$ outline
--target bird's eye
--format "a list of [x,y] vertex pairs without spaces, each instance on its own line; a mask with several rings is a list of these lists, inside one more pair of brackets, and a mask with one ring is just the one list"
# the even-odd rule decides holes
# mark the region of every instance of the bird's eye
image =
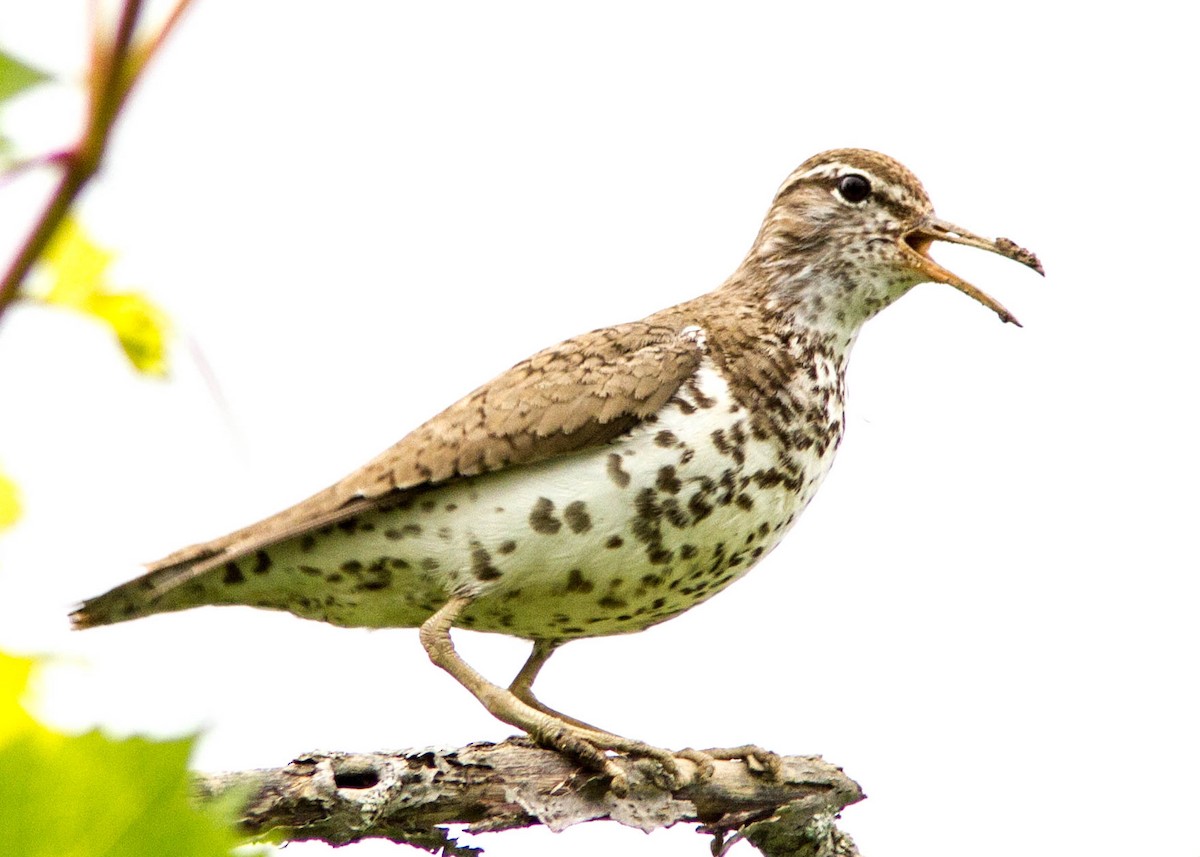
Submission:
[[837,188],[840,194],[848,203],[859,203],[866,199],[871,193],[871,185],[868,179],[859,174],[849,174],[844,176],[838,181]]

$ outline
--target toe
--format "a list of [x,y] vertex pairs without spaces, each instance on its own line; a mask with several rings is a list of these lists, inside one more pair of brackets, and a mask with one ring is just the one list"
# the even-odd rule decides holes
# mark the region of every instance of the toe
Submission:
[[675,755],[693,762],[697,767],[696,777],[699,782],[706,782],[711,779],[715,771],[715,761],[713,756],[706,752],[686,747]]

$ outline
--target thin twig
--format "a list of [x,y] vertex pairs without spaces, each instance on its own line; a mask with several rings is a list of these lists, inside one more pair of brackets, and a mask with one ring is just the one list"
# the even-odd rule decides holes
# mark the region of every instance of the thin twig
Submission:
[[88,110],[84,128],[76,147],[49,160],[62,166],[63,172],[51,196],[0,282],[0,317],[16,298],[21,285],[84,187],[99,170],[111,136],[112,129],[128,94],[147,63],[176,24],[192,0],[181,0],[157,34],[141,49],[135,49],[133,41],[144,0],[126,0],[122,8],[115,33],[110,41],[96,24],[92,45]]

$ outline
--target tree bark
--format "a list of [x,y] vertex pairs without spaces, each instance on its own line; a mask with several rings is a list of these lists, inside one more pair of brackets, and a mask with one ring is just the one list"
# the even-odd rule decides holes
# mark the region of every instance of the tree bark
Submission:
[[[478,743],[456,750],[425,749],[380,753],[314,752],[301,756],[284,768],[200,775],[196,786],[202,801],[244,792],[241,824],[248,833],[272,833],[292,841],[318,839],[338,846],[374,836],[457,857],[479,853],[477,848],[456,845],[443,826],[464,823],[471,832],[497,831],[543,824],[556,832],[577,823],[607,819],[648,831],[680,822],[700,823],[699,831],[712,836],[711,853],[721,856],[736,840],[745,839],[769,857],[858,857],[853,843],[832,824],[839,810],[865,797],[856,783],[819,757],[784,756],[781,776],[774,781],[742,761],[717,761],[712,777],[671,792],[658,785],[659,766],[649,760],[617,760],[629,773],[630,795],[620,799],[609,791],[606,779],[524,739],[514,738],[499,744]],[[695,769],[690,762],[680,760],[686,774]]]

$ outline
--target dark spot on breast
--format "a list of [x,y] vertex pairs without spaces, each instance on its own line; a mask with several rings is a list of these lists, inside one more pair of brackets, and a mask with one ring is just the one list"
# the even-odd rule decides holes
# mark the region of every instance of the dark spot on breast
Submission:
[[735,504],[744,511],[750,511],[753,507],[753,500],[747,493],[742,493],[737,495],[734,499]]
[[605,548],[612,549],[620,548],[624,543],[623,538],[619,535],[612,535],[605,541]]
[[668,497],[663,500],[662,505],[663,514],[666,520],[674,526],[681,529],[687,526],[691,523],[687,514],[679,505],[678,501],[672,497]]
[[774,468],[768,468],[770,469],[757,471],[753,474],[752,479],[758,487],[765,488],[773,487],[783,482],[785,478],[783,474],[778,470]]
[[702,493],[698,492],[688,499],[688,509],[691,513],[693,517],[693,523],[701,521],[713,512],[713,505],[707,501]]
[[710,434],[715,448],[722,454],[728,454],[732,451],[732,446],[727,439],[723,429],[717,428]]
[[684,560],[690,559],[696,556],[698,552],[697,546],[690,544],[685,544],[680,547],[680,558]]
[[655,442],[658,446],[666,448],[674,446],[678,441],[678,437],[672,432],[668,430],[661,430],[655,436]]
[[306,553],[311,551],[315,547],[316,539],[314,535],[310,533],[308,533],[301,536],[299,543],[300,552]]
[[602,607],[610,609],[622,608],[627,606],[627,602],[623,599],[610,594],[605,596],[597,601],[597,604]]
[[302,565],[298,566],[298,570],[302,573],[309,576],[321,576],[322,573],[320,569],[312,566]]
[[530,527],[536,532],[544,534],[555,534],[561,529],[562,522],[553,516],[554,504],[549,498],[542,497],[537,500],[528,517]]
[[650,488],[645,488],[640,491],[635,499],[635,512],[638,519],[649,522],[656,522],[662,518],[662,509],[655,496],[655,491]]
[[471,541],[471,573],[477,580],[484,581],[494,580],[502,576],[501,571],[491,564],[491,555],[479,541]]
[[501,542],[497,548],[497,552],[504,556],[512,553],[516,550],[517,546],[516,542],[512,540],[506,540]]
[[582,501],[573,501],[564,508],[563,517],[567,524],[574,533],[583,533],[591,529],[592,521],[586,509],[586,504]]
[[264,550],[260,550],[255,553],[255,564],[251,571],[256,574],[264,574],[268,572],[272,566],[272,561],[268,553]]
[[661,491],[671,494],[677,494],[683,485],[677,476],[675,466],[667,465],[659,469],[656,479],[656,487]]
[[717,404],[716,399],[706,396],[701,390],[695,378],[691,378],[688,382],[688,390],[691,394],[697,406],[704,409],[711,408]]
[[392,571],[381,562],[375,562],[361,574],[361,579],[354,587],[354,591],[376,591],[388,588],[392,585]]
[[245,577],[237,563],[233,561],[226,563],[222,580],[223,584],[231,585],[243,583],[245,581]]
[[432,512],[436,507],[435,501],[431,500],[425,500],[420,503],[420,509],[425,512]]
[[398,528],[389,528],[384,531],[384,536],[390,540],[397,540],[402,539],[408,536],[414,536],[422,534],[422,527],[414,523],[410,523]]
[[351,560],[341,564],[341,570],[347,573],[352,574],[361,571],[364,565],[359,561],[355,560]]
[[458,505],[455,503],[447,503],[444,508],[446,512],[453,512],[458,509]]
[[622,469],[622,456],[616,453],[610,453],[607,459],[606,471],[608,476],[618,487],[623,488],[627,487],[631,480],[631,475]]
[[567,581],[564,590],[567,592],[590,593],[594,588],[594,583],[583,578],[581,570],[577,568],[569,570]]

